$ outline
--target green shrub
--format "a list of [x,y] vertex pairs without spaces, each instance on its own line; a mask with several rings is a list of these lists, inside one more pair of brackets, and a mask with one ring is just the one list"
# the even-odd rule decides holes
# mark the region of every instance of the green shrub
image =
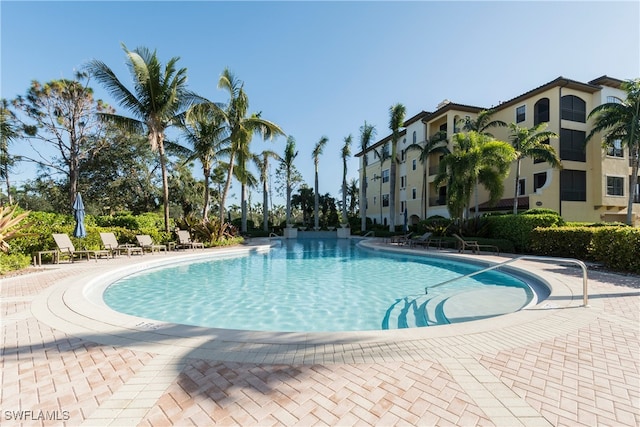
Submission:
[[10,271],[18,270],[26,268],[30,265],[31,261],[31,257],[27,255],[18,253],[6,254],[0,252],[0,275],[3,275]]
[[544,213],[540,214],[534,213],[526,213],[526,214],[494,216],[485,217],[489,226],[490,234],[493,238],[510,240],[514,245],[515,250],[519,253],[529,253],[531,250],[531,234],[534,229],[538,227],[555,227],[564,225],[563,219],[555,213]]
[[533,230],[531,234],[531,252],[537,255],[572,258],[576,258],[582,260],[593,260],[590,250],[592,241],[594,236],[598,231],[598,229],[587,227],[558,227],[544,228],[540,227]]
[[614,227],[598,228],[593,237],[592,246],[592,254],[594,259],[612,270],[622,271],[636,273],[640,273],[640,229],[629,227]]

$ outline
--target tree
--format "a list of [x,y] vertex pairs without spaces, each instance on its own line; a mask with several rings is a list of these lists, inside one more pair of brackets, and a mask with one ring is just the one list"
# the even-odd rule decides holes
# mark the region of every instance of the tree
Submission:
[[[248,115],[249,103],[248,97],[244,90],[244,83],[235,76],[229,69],[225,68],[218,82],[218,87],[228,92],[229,100],[225,107],[221,109],[227,123],[230,141],[229,169],[225,186],[221,197],[220,210],[221,222],[224,222],[224,206],[231,183],[235,159],[239,152],[247,152],[253,135],[257,133],[261,135],[263,139],[271,139],[275,136],[284,134],[281,128],[273,122],[263,119],[259,113]],[[195,108],[209,108],[215,110],[221,110],[219,105],[210,101],[201,104]]]
[[406,150],[419,150],[419,160],[423,168],[422,185],[421,193],[422,195],[421,217],[426,219],[429,196],[427,179],[428,173],[428,160],[431,154],[441,154],[445,155],[450,153],[450,152],[447,146],[446,133],[445,131],[439,131],[433,136],[425,141],[424,146],[418,143],[414,143],[408,146]]
[[494,204],[501,198],[504,190],[504,178],[508,175],[510,163],[515,159],[515,151],[512,146],[505,142],[493,140],[487,136],[474,131],[466,133],[456,133],[453,137],[453,149],[451,153],[444,156],[440,164],[440,170],[434,181],[436,187],[446,182],[447,190],[447,205],[450,215],[454,218],[463,219],[470,203],[471,196],[476,180],[489,191],[489,203]]
[[291,198],[291,205],[296,208],[300,209],[302,213],[303,217],[303,224],[308,225],[310,221],[310,217],[313,213],[313,209],[314,199],[313,190],[306,185],[307,184],[302,184],[299,189],[297,194],[293,194]]
[[319,216],[318,218],[319,210],[319,178],[318,173],[319,157],[323,152],[323,150],[327,143],[329,139],[324,135],[316,144],[312,152],[312,157],[314,161],[315,172],[314,193],[314,225],[315,229],[319,229]]
[[[94,137],[103,131],[103,126],[96,118],[96,114],[104,114],[112,110],[100,100],[94,100],[93,91],[88,85],[88,76],[83,73],[76,73],[75,80],[64,79],[51,81],[44,84],[34,80],[29,88],[25,97],[19,96],[14,100],[14,106],[23,112],[28,122],[23,121],[22,125],[37,158],[23,156],[23,159],[33,162],[49,170],[62,174],[69,182],[68,193],[68,207],[65,211],[70,211],[78,190],[79,168],[80,162],[100,148],[91,144],[100,138]],[[45,147],[53,147],[57,153],[53,157],[43,152],[42,148],[34,146],[32,140],[39,141]]]
[[344,138],[344,144],[341,150],[341,155],[343,162],[343,169],[342,192],[342,223],[344,224],[348,223],[347,210],[346,202],[347,194],[347,160],[351,155],[351,151],[350,147],[352,142],[352,137],[353,136],[349,135]]
[[187,157],[186,161],[190,162],[197,159],[201,163],[204,181],[202,218],[204,222],[208,221],[208,215],[210,208],[210,181],[212,170],[218,160],[219,153],[228,145],[228,134],[224,117],[216,110],[200,110],[198,111],[191,111],[181,119],[180,126],[183,130],[184,135],[191,148],[187,152]]
[[248,163],[250,160],[255,162],[256,156],[249,151],[249,147],[248,144],[241,147],[235,154],[237,164],[235,169],[233,169],[235,178],[240,182],[241,186],[241,232],[246,233],[247,231],[247,187],[253,187],[257,184],[257,180],[249,170],[248,167]]
[[633,225],[633,202],[638,196],[638,173],[640,166],[640,78],[623,82],[621,87],[628,95],[622,103],[605,103],[595,108],[590,112],[588,117],[594,120],[593,127],[586,139],[587,143],[596,133],[603,133],[602,139],[604,147],[611,147],[618,143],[628,148],[630,156],[632,169],[629,185],[626,224]]
[[349,183],[347,189],[347,195],[349,199],[349,213],[352,215],[356,215],[356,211],[358,204],[358,198],[359,194],[358,181],[356,178],[352,178]]
[[294,186],[302,181],[301,176],[295,167],[294,161],[299,152],[295,150],[295,139],[291,136],[289,136],[286,143],[285,150],[278,169],[277,174],[284,177],[285,194],[286,204],[286,225],[289,226],[291,218],[291,197]]
[[165,150],[166,129],[177,124],[179,117],[196,98],[186,87],[187,77],[185,68],[175,69],[179,57],[172,57],[163,68],[155,52],[145,47],[139,47],[130,52],[122,43],[133,82],[134,92],[130,91],[107,65],[98,60],[91,60],[86,67],[115,99],[121,105],[131,112],[135,117],[128,117],[111,113],[103,113],[99,115],[105,121],[117,124],[132,132],[142,132],[146,130],[148,141],[153,151],[158,151],[162,176],[163,198],[165,231],[169,232],[169,190]]
[[283,159],[276,153],[269,150],[263,150],[257,160],[258,168],[260,172],[260,180],[263,185],[263,231],[268,231],[269,229],[268,223],[269,215],[269,167],[270,169],[269,160],[271,158],[278,160]]
[[368,183],[367,176],[368,156],[367,152],[370,145],[376,134],[376,130],[374,125],[369,124],[365,121],[363,126],[360,127],[360,148],[363,154],[363,171],[361,189],[362,194],[360,201],[361,230],[364,234],[366,230],[367,206],[367,197]]
[[394,233],[395,229],[395,209],[396,177],[397,155],[397,144],[400,137],[400,129],[404,124],[406,109],[404,105],[399,103],[392,106],[389,111],[390,114],[389,127],[392,133],[391,136],[391,156],[390,179],[390,200],[389,204],[390,212],[390,221],[389,230]]
[[14,158],[9,154],[9,144],[20,136],[18,128],[16,116],[9,108],[9,102],[5,99],[0,99],[0,178],[4,179],[6,187],[9,205],[13,204],[10,181],[10,171],[15,162]]
[[560,167],[561,163],[553,147],[544,141],[559,137],[556,133],[549,131],[545,131],[547,123],[543,122],[531,128],[523,128],[514,123],[509,123],[510,134],[509,141],[515,151],[516,170],[515,177],[515,188],[513,206],[513,215],[517,214],[521,159],[529,157],[545,161],[553,167]]

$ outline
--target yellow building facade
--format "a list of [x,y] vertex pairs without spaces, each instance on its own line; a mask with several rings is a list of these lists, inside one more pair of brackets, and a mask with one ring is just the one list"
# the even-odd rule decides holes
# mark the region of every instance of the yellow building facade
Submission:
[[[620,88],[621,80],[604,76],[586,83],[560,77],[521,95],[490,108],[453,103],[447,100],[440,103],[434,112],[423,111],[405,121],[397,147],[396,226],[404,225],[405,213],[409,225],[435,215],[449,217],[446,205],[446,186],[434,186],[434,179],[438,172],[441,154],[422,155],[426,143],[441,132],[446,134],[449,150],[453,136],[466,119],[474,120],[480,111],[490,109],[494,111],[491,119],[529,128],[541,122],[549,123],[546,129],[560,136],[549,141],[562,161],[562,168],[553,168],[547,163],[528,158],[522,160],[519,181],[515,182],[515,161],[506,180],[503,198],[495,207],[488,206],[486,193],[481,186],[478,196],[480,212],[496,211],[512,212],[516,193],[519,211],[539,207],[558,211],[566,221],[626,221],[631,165],[629,150],[618,144],[603,150],[600,134],[595,136],[585,145],[585,140],[591,129],[591,121],[586,117],[596,106],[609,102],[622,102],[627,94]],[[361,205],[366,202],[366,216],[375,224],[389,225],[390,173],[391,136],[387,136],[356,155],[360,160]],[[487,129],[498,140],[509,141],[509,129],[502,127]],[[640,200],[635,200],[633,211],[635,223],[640,223]],[[471,202],[471,211],[475,205],[475,194]]]

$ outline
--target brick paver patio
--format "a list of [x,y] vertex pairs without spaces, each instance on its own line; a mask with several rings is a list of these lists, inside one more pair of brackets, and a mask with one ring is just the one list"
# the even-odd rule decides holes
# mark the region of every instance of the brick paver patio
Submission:
[[[329,425],[596,426],[640,426],[640,277],[589,271],[590,307],[582,307],[582,283],[578,268],[529,262],[522,267],[536,272],[554,287],[550,299],[522,312],[476,322],[411,330],[364,333],[302,334],[240,333],[146,322],[97,307],[83,292],[84,284],[121,268],[138,268],[190,255],[170,253],[48,266],[27,275],[3,279],[0,283],[2,335],[0,426],[114,425],[123,426],[204,425]],[[202,257],[216,250],[185,251]],[[497,262],[505,258],[482,255]]]

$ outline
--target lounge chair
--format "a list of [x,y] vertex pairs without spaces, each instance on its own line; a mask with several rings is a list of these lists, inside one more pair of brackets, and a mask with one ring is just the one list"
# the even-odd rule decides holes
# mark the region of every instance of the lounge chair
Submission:
[[136,238],[139,245],[144,250],[146,250],[152,253],[158,251],[167,251],[167,246],[162,244],[155,244],[152,239],[150,235],[137,235]]
[[464,252],[467,248],[471,250],[473,254],[480,252],[481,248],[487,248],[495,251],[498,256],[499,254],[499,248],[494,245],[486,245],[480,244],[476,241],[465,240],[459,235],[454,233],[453,235],[459,243],[458,249],[460,253]]
[[404,245],[409,244],[412,236],[413,236],[413,232],[404,235],[394,236],[391,237],[391,243],[395,243],[399,245]]
[[176,231],[178,238],[178,243],[175,248],[200,248],[204,249],[204,244],[200,242],[193,241],[190,236],[189,232],[186,230],[178,230]]
[[69,236],[64,233],[54,233],[52,235],[57,247],[58,254],[57,252],[55,259],[56,261],[63,257],[67,257],[72,263],[76,258],[81,259],[85,257],[89,260],[93,256],[96,260],[100,256],[109,256],[109,252],[105,250],[76,250]]
[[100,236],[105,249],[109,251],[112,255],[126,253],[130,257],[132,253],[144,254],[142,247],[136,246],[129,244],[119,244],[116,238],[114,233],[110,232],[100,233]]
[[417,238],[411,240],[410,242],[410,246],[415,246],[419,245],[428,248],[432,241],[432,237],[433,233],[431,232],[427,232]]

